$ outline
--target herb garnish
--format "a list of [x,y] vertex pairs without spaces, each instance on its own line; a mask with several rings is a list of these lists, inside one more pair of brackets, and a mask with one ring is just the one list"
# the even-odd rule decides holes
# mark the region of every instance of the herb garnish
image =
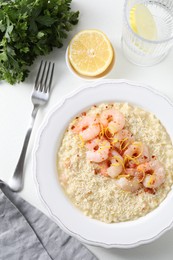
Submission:
[[71,30],[73,25],[77,24],[78,20],[79,12],[72,12],[70,5],[72,0],[0,0],[0,80],[5,80],[11,84],[24,81],[29,72],[28,68],[37,56],[48,54],[55,47],[59,48],[63,46],[63,39],[67,37],[67,32]]

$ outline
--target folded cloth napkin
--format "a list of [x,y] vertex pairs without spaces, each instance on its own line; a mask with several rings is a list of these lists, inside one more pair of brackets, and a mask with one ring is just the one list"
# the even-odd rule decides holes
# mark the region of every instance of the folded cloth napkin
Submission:
[[48,217],[25,201],[16,194],[11,191],[1,180],[0,182],[0,260],[73,260],[96,260],[97,258],[83,245],[76,239],[66,234],[52,221]]

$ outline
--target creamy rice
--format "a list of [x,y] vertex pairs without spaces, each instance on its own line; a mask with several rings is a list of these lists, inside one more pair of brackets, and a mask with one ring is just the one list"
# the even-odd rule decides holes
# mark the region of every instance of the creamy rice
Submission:
[[59,180],[65,192],[74,205],[82,211],[86,215],[92,218],[108,223],[133,220],[145,215],[154,209],[164,200],[171,188],[173,181],[173,171],[172,167],[173,163],[173,148],[170,137],[161,123],[154,115],[138,107],[130,105],[127,103],[117,103],[113,104],[101,104],[97,106],[93,106],[90,110],[85,112],[87,115],[96,114],[101,112],[107,108],[111,108],[113,107],[120,110],[124,115],[126,119],[126,123],[125,127],[130,130],[132,134],[134,134],[136,141],[140,141],[148,145],[150,154],[155,156],[164,165],[166,172],[166,180],[158,189],[155,194],[150,194],[142,189],[137,193],[126,192],[117,187],[115,183],[115,179],[105,177],[95,173],[96,164],[89,162],[86,158],[86,150],[85,146],[82,146],[79,136],[71,131],[71,127],[73,126],[77,119],[73,120],[66,131],[57,155],[57,167],[59,176]]

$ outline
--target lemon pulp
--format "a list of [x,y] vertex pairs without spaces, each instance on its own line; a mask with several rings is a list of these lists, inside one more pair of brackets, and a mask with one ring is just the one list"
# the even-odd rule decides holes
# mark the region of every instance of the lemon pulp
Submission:
[[147,7],[141,4],[136,4],[130,11],[130,25],[133,31],[140,36],[148,40],[156,40],[157,38],[157,31],[156,24],[153,17],[151,13]]
[[111,44],[109,40],[106,35],[102,32],[98,30],[83,30],[74,36],[69,45],[69,49],[68,56],[70,62],[75,71],[82,75],[87,76],[96,76],[101,74],[107,70],[107,69],[110,65],[113,59],[113,49]]

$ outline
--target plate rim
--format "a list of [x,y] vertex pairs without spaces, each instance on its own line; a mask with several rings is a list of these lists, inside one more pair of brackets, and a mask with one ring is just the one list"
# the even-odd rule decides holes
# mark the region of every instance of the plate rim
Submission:
[[95,80],[94,82],[90,82],[86,84],[82,85],[76,89],[70,92],[57,101],[47,113],[45,117],[39,127],[37,131],[33,148],[32,153],[32,164],[33,174],[32,174],[37,194],[47,211],[50,218],[58,224],[62,230],[71,236],[75,237],[75,238],[84,243],[89,245],[98,246],[109,249],[110,248],[133,248],[142,245],[150,243],[158,238],[173,227],[173,219],[169,225],[159,232],[154,236],[150,238],[142,240],[139,240],[133,243],[125,244],[126,243],[120,244],[116,243],[114,244],[110,243],[106,243],[89,240],[80,235],[81,234],[76,233],[65,226],[61,221],[52,211],[47,203],[44,199],[41,193],[40,188],[39,182],[37,178],[36,169],[36,157],[37,151],[39,147],[40,140],[46,126],[47,126],[49,119],[54,113],[57,110],[68,100],[83,90],[89,88],[93,88],[103,84],[111,84],[109,83],[115,84],[124,83],[133,86],[149,90],[156,95],[163,98],[167,102],[173,107],[173,102],[164,94],[160,91],[146,84],[125,79],[103,79],[99,80]]

